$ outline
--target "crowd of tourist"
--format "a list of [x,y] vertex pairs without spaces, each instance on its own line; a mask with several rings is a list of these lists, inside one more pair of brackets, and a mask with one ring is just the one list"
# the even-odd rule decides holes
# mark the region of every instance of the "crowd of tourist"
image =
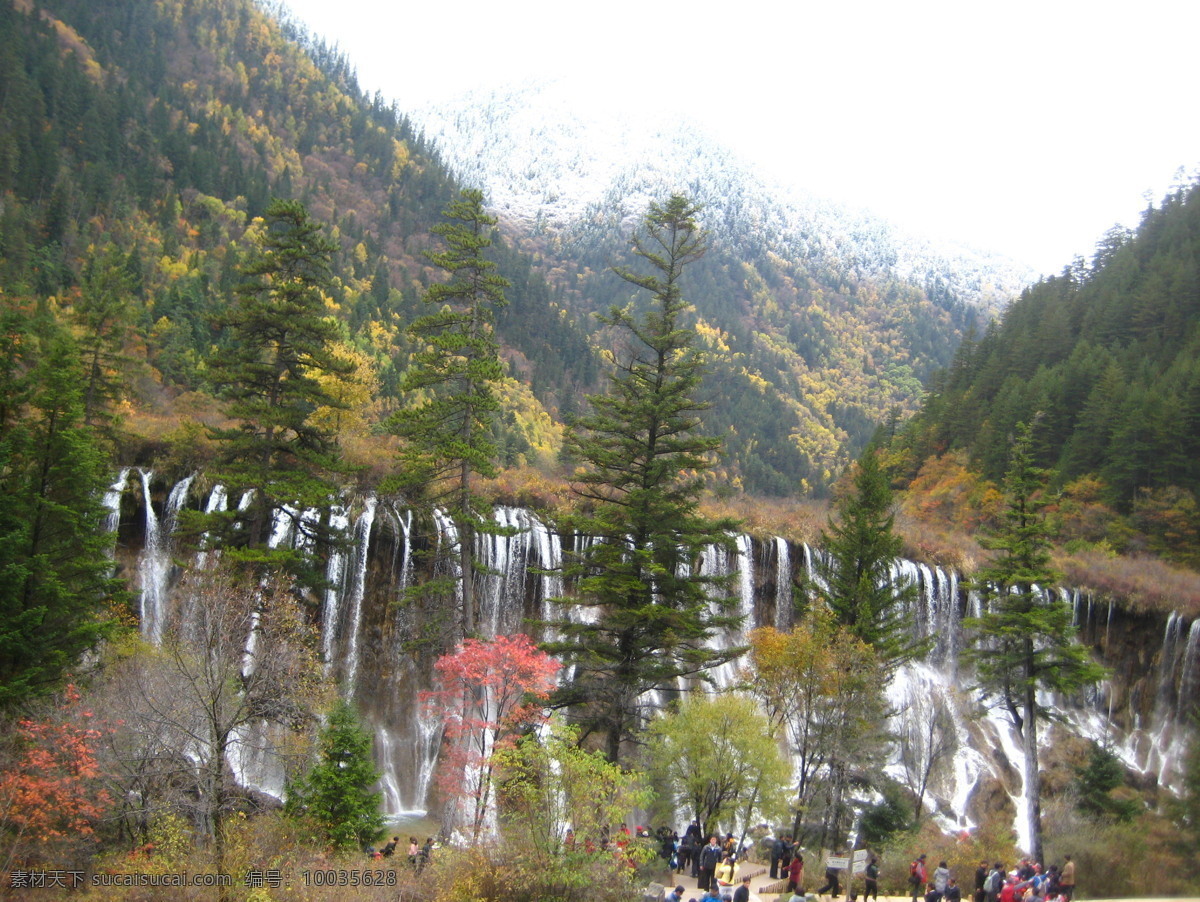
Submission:
[[[1000,861],[989,865],[986,860],[981,861],[974,874],[974,902],[1072,902],[1075,888],[1075,865],[1070,856],[1066,856],[1062,866],[1052,864],[1044,870],[1040,863],[1022,858],[1014,868],[1007,870]],[[930,875],[926,866],[926,856],[922,854],[910,864],[909,880],[912,902],[962,902],[962,891],[944,860]]]
[[[667,892],[666,902],[749,902],[751,877],[738,875],[744,852],[729,833],[722,842],[715,834],[703,843],[700,825],[693,821],[682,838],[672,831],[659,830],[660,853],[677,873],[689,873],[696,878],[700,896],[688,896],[682,884]],[[974,875],[974,894],[968,902],[1073,902],[1076,882],[1075,863],[1066,855],[1061,866],[1054,863],[1045,868],[1039,863],[1026,858],[1007,870],[1001,862],[981,861]],[[811,902],[826,895],[833,902],[842,895],[839,868],[827,865],[822,886],[806,896],[803,853],[789,835],[772,840],[768,855],[772,884],[785,880],[790,902]],[[910,864],[908,883],[912,902],[964,902],[964,891],[944,860],[930,872],[923,853]],[[870,854],[862,869],[863,899],[878,900],[880,865],[878,857]],[[848,894],[848,902],[856,902],[858,893]]]

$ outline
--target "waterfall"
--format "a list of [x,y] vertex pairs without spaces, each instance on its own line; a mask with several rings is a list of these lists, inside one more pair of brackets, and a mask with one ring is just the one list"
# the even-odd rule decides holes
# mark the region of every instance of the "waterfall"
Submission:
[[[333,528],[354,533],[350,549],[329,559],[325,573],[330,587],[320,598],[320,645],[328,672],[342,677],[374,736],[385,809],[389,815],[424,811],[441,743],[441,725],[416,700],[426,678],[432,636],[428,609],[405,595],[406,589],[433,572],[459,578],[458,531],[444,511],[433,511],[435,549],[414,543],[413,512],[370,498],[354,520],[340,507],[328,514]],[[971,829],[972,798],[989,779],[1000,784],[1018,809],[1015,826],[1024,840],[1023,751],[1013,727],[998,710],[965,728],[973,704],[964,698],[959,659],[966,641],[961,618],[980,616],[985,601],[952,570],[900,559],[890,576],[914,582],[917,594],[911,609],[914,635],[935,638],[935,651],[926,661],[901,669],[887,693],[898,708],[912,692],[939,698],[959,712],[961,743],[931,788],[930,809],[945,829]],[[1128,767],[1168,787],[1178,786],[1186,733],[1184,723],[1200,688],[1200,620],[1188,621],[1175,613],[1157,633],[1161,644],[1155,660],[1137,676],[1145,706],[1119,707],[1118,715],[1130,721],[1128,728],[1114,722],[1112,708],[1122,696],[1110,685],[1083,698],[1055,700],[1073,733],[1109,745]],[[479,535],[476,549],[484,575],[480,582],[480,630],[492,635],[524,629],[525,617],[546,619],[546,599],[571,593],[561,574],[565,540],[555,528],[522,508],[499,508],[492,512],[501,535]],[[822,585],[820,549],[772,537],[762,547],[746,535],[734,535],[735,550],[706,548],[695,566],[703,575],[727,577],[736,584],[736,610],[744,617],[744,629],[718,630],[711,643],[719,650],[741,646],[759,611],[781,629],[791,627],[793,570],[811,590]],[[174,518],[191,489],[191,477],[174,486],[159,517],[151,503],[151,471],[141,470],[140,492],[146,509],[144,549],[139,562],[142,630],[149,641],[159,641],[169,612],[164,609],[172,575],[170,541]],[[1083,592],[1055,592],[1054,602],[1068,605],[1076,621],[1105,653],[1120,654],[1127,615]],[[278,511],[270,541],[304,546],[316,511]],[[269,792],[274,783],[267,760],[250,750],[263,744],[248,734],[234,768]],[[109,529],[118,526],[122,494],[138,486],[126,470],[105,495]],[[710,674],[719,688],[736,684],[738,662],[733,660]],[[599,617],[596,607],[565,606],[559,614],[578,619]],[[229,502],[223,488],[215,486],[205,510],[224,510]],[[382,510],[395,537],[394,551],[380,552],[388,527],[376,522]],[[570,538],[577,553],[594,540],[578,534]],[[434,551],[427,566],[415,550]],[[380,554],[392,554],[390,566],[377,560]],[[648,708],[662,699],[646,699]]]
[[948,582],[942,603],[947,613],[947,629],[950,633],[951,637],[948,647],[948,655],[947,668],[952,678],[957,678],[959,659],[963,643],[963,632],[961,624],[961,612],[958,600],[959,596],[958,571],[950,571],[948,575]]
[[[268,537],[268,547],[274,549],[291,544],[295,536],[295,525],[299,511],[287,504],[273,510],[271,533]],[[248,495],[243,497],[243,505],[238,509],[243,510],[248,504]],[[314,514],[306,512],[305,516],[311,516]]]
[[1156,710],[1168,708],[1176,696],[1174,679],[1178,658],[1178,649],[1183,629],[1183,620],[1174,610],[1168,617],[1159,663],[1158,676],[1158,685],[1156,693]]
[[750,536],[746,534],[739,534],[734,537],[737,550],[738,584],[739,590],[739,606],[738,613],[741,618],[743,632],[747,632],[754,626],[755,602],[755,579],[753,545]]
[[[442,723],[427,712],[418,697],[421,680],[413,661],[395,641],[385,639],[385,646],[381,650],[378,669],[371,678],[378,681],[379,691],[369,694],[358,692],[360,703],[366,706],[375,739],[376,762],[381,774],[379,785],[383,798],[383,812],[390,818],[424,816],[427,812],[427,797],[436,767],[441,744]],[[383,509],[398,540],[391,561],[393,583],[386,594],[396,600],[384,620],[400,634],[411,624],[412,615],[404,596],[412,581],[414,569],[413,536],[413,512],[384,505]],[[456,541],[442,538],[438,547],[453,553]],[[453,536],[453,525],[442,521],[439,535],[444,537],[448,528]],[[355,530],[364,542],[370,543],[370,531]],[[367,561],[370,556],[368,551],[358,560]],[[364,585],[368,571],[363,570]]]
[[405,516],[397,519],[403,534],[403,550],[399,574],[398,592],[402,593],[407,589],[412,573],[413,563],[411,549],[412,523],[412,511],[405,511]]
[[[892,562],[889,575],[893,585],[900,586],[912,586],[917,596],[921,598],[921,578],[919,569],[915,563],[907,560],[899,559]],[[911,626],[913,638],[920,640],[929,637],[929,628],[924,604],[914,601],[911,606],[912,618]]]
[[227,760],[239,784],[256,789],[280,801],[286,798],[283,760],[272,741],[271,728],[263,721],[253,721],[234,730],[227,752]]
[[369,496],[355,526],[355,565],[350,588],[351,624],[347,643],[346,690],[348,695],[353,696],[356,686],[360,654],[359,632],[362,618],[362,609],[368,561],[369,540],[374,520],[377,503],[375,496]]
[[168,549],[163,547],[162,532],[150,493],[150,480],[155,470],[137,470],[142,476],[142,492],[146,508],[145,525],[145,550],[138,564],[138,569],[142,578],[142,595],[139,603],[143,637],[156,646],[162,642],[163,619],[166,611],[167,580],[170,575],[170,555]]
[[451,571],[456,580],[456,598],[461,609],[463,599],[461,562],[457,552],[459,539],[457,526],[445,512],[436,508],[432,513],[438,537],[438,560],[448,559]]
[[[1200,617],[1197,617],[1192,623],[1188,633],[1188,637],[1182,660],[1182,665],[1179,698],[1183,700],[1195,698],[1197,691],[1200,687]],[[1185,716],[1182,704],[1177,712],[1181,720]]]
[[775,588],[775,612],[776,628],[782,631],[790,630],[794,622],[794,609],[792,595],[792,573],[789,543],[784,539],[777,536],[773,540],[776,561]]
[[106,492],[103,498],[103,506],[108,512],[105,521],[105,532],[110,533],[117,533],[120,523],[120,515],[121,501],[125,490],[130,468],[123,468],[117,479]]
[[529,537],[531,516],[522,510],[506,507],[497,507],[492,514],[499,532],[477,535],[476,556],[484,571],[479,583],[480,630],[484,635],[493,636],[511,632],[519,628],[528,566]]
[[[228,498],[226,488],[219,484],[214,486],[205,507],[205,513],[209,514],[227,509]],[[201,537],[200,546],[196,561],[198,568],[203,569],[207,566],[207,560],[209,553],[207,549],[208,535],[206,531]]]
[[543,522],[531,516],[529,526],[533,546],[537,549],[539,566],[542,571],[541,581],[543,601],[549,598],[559,597],[565,592],[561,571],[563,560],[561,539],[557,533],[550,530]]
[[[322,652],[325,672],[328,676],[332,671],[335,661],[338,626],[339,604],[344,588],[345,567],[347,552],[340,547],[336,547],[331,553],[327,562],[325,576],[327,584],[322,614]],[[350,523],[348,514],[343,507],[334,507],[330,514],[330,526],[340,534],[344,534]]]

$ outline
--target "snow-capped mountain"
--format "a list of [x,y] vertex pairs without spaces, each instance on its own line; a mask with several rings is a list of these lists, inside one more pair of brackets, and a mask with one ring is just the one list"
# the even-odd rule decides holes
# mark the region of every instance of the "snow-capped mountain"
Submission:
[[628,263],[629,233],[641,222],[649,202],[679,191],[702,207],[701,224],[709,234],[710,252],[689,271],[686,295],[695,307],[696,323],[712,354],[706,427],[723,438],[726,467],[715,478],[769,495],[825,489],[886,417],[915,409],[925,378],[950,362],[960,339],[1027,285],[1034,273],[997,256],[934,244],[869,214],[765,177],[743,157],[676,113],[647,109],[646,98],[581,93],[576,84],[560,79],[479,93],[411,114],[411,119],[465,184],[484,189],[509,238],[533,255],[574,320],[587,330],[589,313],[631,300],[626,285],[607,272],[614,263]]
[[485,189],[493,208],[507,224],[532,232],[547,232],[569,238],[603,223],[620,225],[626,233],[641,217],[649,201],[678,189],[703,206],[713,241],[739,253],[768,253],[792,260],[819,259],[859,278],[885,276],[995,310],[1037,277],[1030,268],[1003,257],[967,247],[937,243],[862,210],[852,208],[798,186],[761,176],[748,161],[717,141],[693,120],[646,109],[642,98],[581,96],[578,84],[560,78],[467,94],[456,101],[414,111],[411,118],[465,183]]

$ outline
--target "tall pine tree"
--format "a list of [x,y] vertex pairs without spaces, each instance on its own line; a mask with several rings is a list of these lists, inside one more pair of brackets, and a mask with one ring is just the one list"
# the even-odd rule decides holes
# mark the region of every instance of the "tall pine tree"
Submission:
[[839,501],[837,519],[831,519],[820,543],[826,553],[820,560],[818,570],[822,580],[817,588],[838,622],[876,651],[883,666],[889,669],[926,653],[928,642],[914,638],[912,626],[912,605],[916,595],[915,585],[893,570],[902,553],[901,539],[894,531],[893,497],[887,476],[872,445],[860,458],[856,465],[852,490]]
[[111,478],[108,461],[93,430],[84,424],[84,368],[73,340],[47,316],[27,321],[21,311],[4,311],[4,333],[0,341],[0,501],[0,709],[57,688],[66,672],[116,624],[112,616],[124,595],[122,582],[112,577],[111,538],[103,530],[102,492]]
[[491,246],[497,220],[484,212],[482,191],[467,189],[443,212],[448,220],[432,228],[446,242],[446,250],[428,255],[431,261],[448,272],[449,281],[431,285],[424,300],[435,311],[413,321],[408,331],[422,346],[403,380],[402,390],[421,398],[420,402],[395,414],[390,427],[407,441],[399,462],[400,476],[388,486],[406,491],[410,497],[448,508],[457,531],[457,550],[462,580],[463,630],[468,636],[475,632],[477,600],[474,548],[476,534],[498,531],[472,490],[472,478],[496,474],[497,449],[492,437],[492,425],[500,406],[495,387],[505,374],[493,328],[494,310],[507,304],[504,293],[510,282],[495,272],[495,263],[485,258],[484,251]]
[[603,322],[629,338],[625,351],[611,355],[614,369],[608,394],[591,397],[591,411],[570,426],[567,440],[570,456],[580,464],[573,487],[587,511],[570,524],[581,540],[565,566],[566,576],[577,578],[576,594],[559,600],[565,609],[587,609],[595,613],[561,617],[552,626],[561,638],[546,645],[574,675],[557,694],[559,704],[569,704],[586,731],[602,734],[609,759],[618,761],[623,743],[638,727],[640,698],[650,690],[675,690],[683,679],[702,678],[708,670],[740,653],[738,649],[717,650],[710,641],[717,630],[737,624],[725,577],[700,569],[704,550],[717,545],[732,553],[732,521],[707,519],[698,509],[703,477],[721,441],[699,435],[701,404],[696,400],[704,366],[692,329],[684,322],[691,308],[680,289],[684,268],[703,254],[706,242],[696,222],[697,207],[677,194],[663,204],[652,204],[633,246],[650,271],[616,270],[623,279],[652,295],[649,307],[639,314],[632,305],[612,309]]
[[1045,504],[1040,494],[1047,480],[1046,472],[1034,465],[1032,429],[1022,422],[1017,428],[1004,484],[1005,505],[1003,522],[984,544],[997,553],[990,563],[978,571],[974,580],[986,608],[981,616],[965,623],[977,632],[978,642],[971,652],[982,690],[1004,707],[1023,739],[1029,850],[1035,860],[1042,860],[1041,802],[1038,757],[1038,726],[1047,713],[1038,701],[1038,692],[1069,693],[1103,678],[1104,670],[1089,659],[1087,648],[1073,641],[1072,613],[1053,590],[1061,576],[1051,567],[1049,530],[1041,511]]
[[309,586],[320,579],[302,554],[286,549],[268,547],[275,516],[286,515],[317,547],[335,540],[323,523],[304,515],[308,509],[327,509],[342,465],[335,433],[311,416],[319,409],[343,407],[318,378],[323,374],[347,377],[355,366],[334,354],[339,327],[326,313],[326,298],[332,283],[331,260],[337,248],[299,202],[276,200],[269,205],[256,250],[244,267],[237,302],[224,323],[231,340],[208,363],[209,376],[226,402],[226,413],[237,425],[212,431],[222,450],[217,476],[236,499],[250,492],[248,506],[235,512],[209,515],[204,526],[210,537],[246,563],[301,574]]

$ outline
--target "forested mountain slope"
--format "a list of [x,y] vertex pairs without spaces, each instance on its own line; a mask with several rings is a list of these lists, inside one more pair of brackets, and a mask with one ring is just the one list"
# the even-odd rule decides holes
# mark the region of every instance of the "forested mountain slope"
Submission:
[[[399,404],[398,384],[411,352],[404,328],[420,312],[422,288],[440,274],[424,257],[430,231],[457,188],[433,152],[395,108],[359,92],[347,60],[272,18],[250,0],[144,3],[5,0],[0,5],[0,282],[8,304],[52,305],[68,317],[78,312],[87,280],[103,269],[124,286],[122,307],[108,330],[141,369],[124,396],[140,413],[176,418],[204,409],[209,387],[202,360],[229,338],[219,327],[245,255],[247,230],[273,196],[301,200],[339,245],[329,309],[343,324],[345,351],[363,364],[369,397],[360,410],[371,423]],[[498,248],[499,269],[513,282],[509,307],[499,326],[514,373],[551,401],[596,383],[595,361],[583,334],[553,306],[547,286],[520,254]],[[508,395],[517,413],[544,418],[528,390],[515,380]],[[532,451],[522,428],[506,429],[514,453]]]
[[[423,256],[433,244],[429,231],[458,187],[432,146],[395,107],[359,91],[349,62],[249,0],[163,0],[153,3],[8,0],[0,4],[0,197],[0,284],[11,305],[49,305],[67,318],[80,312],[88,278],[127,284],[124,303],[108,329],[112,344],[140,365],[123,388],[127,427],[143,436],[169,430],[177,421],[215,416],[204,360],[230,338],[219,326],[246,254],[248,230],[273,196],[300,199],[339,245],[329,311],[342,322],[344,353],[361,362],[365,378],[354,429],[365,435],[402,401],[398,386],[413,349],[404,329],[421,311],[423,288],[441,275]],[[585,213],[568,227],[540,228],[496,197],[510,241],[493,249],[501,272],[513,283],[496,325],[511,378],[503,395],[508,411],[497,428],[504,464],[555,462],[558,449],[554,420],[581,408],[582,396],[602,385],[596,349],[609,341],[589,315],[630,299],[625,285],[608,270],[626,259],[628,232],[649,199],[680,186],[706,205],[712,251],[689,275],[687,290],[712,359],[706,427],[725,440],[727,454],[715,477],[725,486],[778,495],[824,490],[891,409],[911,409],[929,372],[948,361],[960,338],[980,317],[974,301],[1005,294],[951,261],[892,259],[894,244],[877,223],[789,213],[722,148],[676,135],[674,154],[650,153],[662,172],[635,158],[598,192],[580,182],[573,200]]]
[[606,270],[623,257],[629,231],[649,200],[679,189],[699,203],[711,243],[709,255],[691,270],[688,293],[714,355],[708,427],[726,441],[726,478],[753,491],[784,495],[803,489],[821,491],[864,444],[889,410],[913,410],[924,378],[949,361],[963,333],[1027,285],[1028,273],[1007,261],[957,248],[938,248],[872,216],[764,179],[747,162],[662,104],[648,112],[642,99],[623,95],[581,105],[568,82],[556,81],[478,92],[412,115],[464,180],[485,185],[515,241],[538,258],[569,309],[586,315],[629,300]]
[[983,335],[964,342],[949,369],[939,375],[925,404],[893,446],[909,475],[941,454],[963,452],[983,478],[997,480],[1003,475],[1010,436],[1017,422],[1034,423],[1039,465],[1054,470],[1056,490],[1075,507],[1106,506],[1127,517],[1126,528],[1106,527],[1082,537],[1124,550],[1130,526],[1149,533],[1152,549],[1194,565],[1200,564],[1200,519],[1195,502],[1200,491],[1200,185],[1180,187],[1145,214],[1137,231],[1112,230],[1089,265],[1080,262],[1030,288]]

